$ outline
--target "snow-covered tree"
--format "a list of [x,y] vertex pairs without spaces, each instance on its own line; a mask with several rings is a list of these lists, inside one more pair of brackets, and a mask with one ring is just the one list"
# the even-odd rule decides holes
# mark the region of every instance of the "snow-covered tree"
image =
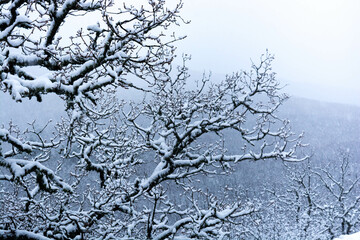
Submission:
[[[0,1],[0,75],[2,94],[10,94],[14,100],[20,102],[33,97],[40,101],[51,92],[64,101],[67,116],[58,121],[51,136],[45,133],[45,128],[38,128],[33,124],[23,132],[13,123],[0,129],[1,150],[0,155],[0,177],[1,185],[0,234],[6,239],[167,239],[182,237],[197,239],[220,239],[228,236],[232,224],[239,223],[243,217],[255,211],[254,206],[238,198],[221,200],[217,194],[205,191],[207,178],[214,175],[231,173],[233,165],[239,162],[272,159],[287,161],[303,160],[296,156],[296,149],[301,146],[301,138],[290,132],[289,121],[276,117],[276,111],[287,97],[279,92],[280,87],[271,68],[272,55],[265,54],[257,65],[253,64],[250,71],[243,71],[226,77],[224,81],[214,84],[205,77],[199,80],[195,89],[187,86],[189,75],[185,64],[173,70],[174,42],[180,39],[173,34],[165,35],[169,25],[183,21],[178,14],[182,3],[169,10],[163,0],[145,2],[139,6],[125,5],[118,6],[111,1],[77,0],[51,1],[6,1]],[[238,153],[229,155],[224,147],[223,133],[226,129],[233,131],[238,140]],[[125,89],[136,89],[142,97],[134,101],[124,101],[119,93]],[[87,16],[95,22],[85,28],[77,27],[77,20]],[[129,75],[137,76],[138,82],[129,81]]]
[[286,170],[286,176],[281,187],[272,187],[267,186],[262,194],[258,196],[258,208],[256,213],[246,217],[238,228],[238,232],[247,239],[332,239],[341,235],[348,235],[359,230],[360,226],[359,209],[360,200],[359,185],[359,178],[354,170],[355,162],[351,161],[351,155],[349,151],[340,150],[338,157],[333,159],[325,166],[319,166],[319,163],[310,158],[306,161],[294,165],[285,164]]
[[354,162],[351,161],[352,157],[349,150],[341,150],[335,164],[328,165],[328,166],[316,169],[312,173],[319,178],[321,184],[325,189],[325,194],[326,198],[322,201],[323,205],[322,210],[326,219],[325,224],[327,231],[331,238],[341,235],[347,235],[359,230],[360,226],[360,181],[359,183],[360,177],[353,171]]

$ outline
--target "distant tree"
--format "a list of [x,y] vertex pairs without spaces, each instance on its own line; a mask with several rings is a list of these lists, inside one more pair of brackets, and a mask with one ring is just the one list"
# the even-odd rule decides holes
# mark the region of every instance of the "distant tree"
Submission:
[[325,167],[314,169],[313,174],[318,177],[325,191],[322,203],[324,204],[322,208],[326,221],[326,228],[331,238],[337,237],[341,235],[347,235],[355,231],[359,231],[360,227],[360,178],[351,167],[355,165],[351,160],[352,157],[349,150],[341,150],[339,153],[339,158],[335,164],[332,163]]
[[352,168],[356,164],[350,161],[351,155],[349,151],[339,150],[338,159],[333,159],[325,166],[316,166],[312,158],[295,165],[286,165],[286,177],[281,188],[272,188],[266,187],[264,192],[259,198],[258,205],[259,206],[257,213],[243,220],[243,226],[239,227],[238,232],[242,232],[244,237],[251,239],[332,239],[341,235],[348,235],[360,230],[360,214],[359,209],[360,203],[359,182],[360,178],[353,172]]
[[[228,235],[232,225],[254,211],[254,207],[235,198],[219,201],[219,196],[204,191],[206,183],[197,184],[192,180],[206,181],[207,176],[230,173],[233,164],[243,161],[254,161],[274,158],[286,161],[301,161],[296,155],[296,149],[301,146],[301,138],[291,133],[288,122],[277,117],[275,112],[287,97],[279,92],[280,87],[271,68],[272,55],[265,54],[258,65],[253,64],[251,71],[233,74],[218,84],[211,83],[204,77],[195,89],[189,89],[186,84],[189,75],[185,64],[173,72],[171,63],[175,55],[173,42],[179,40],[175,35],[167,36],[163,31],[182,20],[178,13],[183,3],[177,4],[173,10],[167,9],[164,1],[151,1],[141,6],[123,5],[118,8],[112,1],[65,0],[61,1],[6,1],[0,1],[0,54],[1,90],[20,102],[27,98],[36,97],[39,102],[49,92],[57,95],[65,102],[67,117],[58,121],[51,137],[44,134],[44,128],[39,129],[33,124],[24,131],[18,129],[14,123],[0,129],[1,150],[0,155],[0,181],[8,183],[0,186],[0,234],[6,239],[169,239],[182,236],[194,239],[221,239]],[[238,155],[227,155],[223,145],[222,132],[227,129],[237,132],[239,142]],[[62,39],[61,34],[70,26],[71,34],[76,26],[65,24],[90,14],[100,23],[79,29],[67,39]],[[116,100],[119,88],[133,88],[145,93],[143,100],[125,102]],[[129,81],[129,74],[137,76],[146,85]],[[206,141],[208,136],[216,137],[212,143]]]

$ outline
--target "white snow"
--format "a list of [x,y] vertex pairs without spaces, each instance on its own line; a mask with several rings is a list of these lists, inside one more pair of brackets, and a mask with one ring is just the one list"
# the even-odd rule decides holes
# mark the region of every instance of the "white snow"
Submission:
[[90,31],[98,32],[101,32],[102,30],[99,25],[99,24],[95,25],[91,25],[86,28]]
[[335,240],[359,240],[360,238],[360,232],[359,232],[349,235],[343,235],[339,237],[334,239]]

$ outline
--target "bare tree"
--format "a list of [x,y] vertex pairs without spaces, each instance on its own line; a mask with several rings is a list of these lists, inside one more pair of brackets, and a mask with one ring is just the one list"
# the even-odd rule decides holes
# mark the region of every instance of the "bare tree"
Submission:
[[[241,218],[255,211],[252,205],[236,200],[219,201],[219,196],[205,191],[204,184],[195,184],[194,180],[206,181],[208,176],[231,173],[233,163],[244,161],[254,161],[274,158],[286,161],[300,161],[304,159],[296,156],[296,149],[301,146],[301,138],[291,133],[288,121],[278,118],[275,112],[288,96],[279,93],[280,87],[271,68],[272,55],[265,54],[258,65],[253,64],[250,71],[233,74],[218,84],[211,83],[205,77],[199,81],[197,89],[189,89],[186,84],[189,77],[185,64],[173,72],[171,63],[174,56],[173,42],[179,39],[175,35],[167,36],[161,31],[182,19],[178,14],[181,2],[172,10],[166,9],[164,1],[149,1],[147,5],[137,7],[126,5],[116,9],[111,1],[1,1],[0,44],[1,86],[4,93],[9,93],[17,102],[34,96],[40,101],[45,94],[54,93],[64,100],[67,116],[57,123],[52,137],[44,136],[44,128],[39,129],[33,124],[23,132],[12,125],[0,129],[0,137],[3,147],[0,154],[1,180],[10,183],[2,186],[0,232],[6,239],[113,239],[117,238],[166,239],[182,236],[197,239],[217,239],[227,237],[231,224],[236,224]],[[91,13],[99,17],[99,23],[80,30],[66,41],[58,35],[67,22]],[[229,156],[223,146],[223,131],[229,129],[238,135],[239,153]],[[145,93],[142,101],[117,101],[118,88],[134,88]],[[133,74],[147,83],[146,89],[128,80],[128,74]],[[215,142],[206,141],[208,136],[215,136]]]
[[318,167],[319,163],[315,164],[314,158],[295,164],[285,164],[286,172],[283,185],[279,188],[267,186],[263,194],[258,197],[258,212],[244,219],[242,226],[238,227],[238,232],[242,232],[246,238],[253,239],[267,239],[271,238],[282,239],[332,239],[341,235],[347,235],[359,230],[359,206],[360,202],[359,185],[359,178],[354,171],[353,167],[355,163],[350,161],[351,155],[349,151],[340,150],[337,158],[332,159],[326,166]]
[[347,235],[353,232],[360,227],[360,214],[359,210],[360,204],[360,195],[359,191],[360,183],[359,184],[360,177],[355,174],[351,168],[352,165],[350,159],[352,158],[349,150],[346,151],[342,150],[339,153],[339,157],[335,165],[330,164],[326,167],[315,169],[313,172],[319,179],[325,189],[326,195],[325,193],[326,198],[323,202],[323,210],[327,219],[326,224],[328,232],[332,238],[341,235]]

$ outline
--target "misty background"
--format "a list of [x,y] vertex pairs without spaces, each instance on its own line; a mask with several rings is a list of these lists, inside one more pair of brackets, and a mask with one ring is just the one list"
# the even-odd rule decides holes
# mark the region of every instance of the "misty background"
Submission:
[[224,75],[244,69],[248,69],[251,63],[250,58],[256,63],[261,55],[267,50],[276,56],[273,65],[273,69],[277,74],[278,79],[287,86],[284,90],[292,95],[324,101],[351,104],[360,106],[360,74],[358,70],[360,65],[360,30],[358,26],[360,19],[360,2],[356,0],[296,0],[292,1],[280,0],[257,0],[251,1],[241,0],[237,1],[231,0],[218,1],[212,0],[199,0],[195,1],[184,1],[184,6],[181,14],[185,20],[190,20],[192,23],[175,28],[177,35],[187,35],[186,39],[178,43],[177,54],[186,53],[191,54],[192,59],[188,65],[190,69],[201,73],[210,71],[214,74]]

